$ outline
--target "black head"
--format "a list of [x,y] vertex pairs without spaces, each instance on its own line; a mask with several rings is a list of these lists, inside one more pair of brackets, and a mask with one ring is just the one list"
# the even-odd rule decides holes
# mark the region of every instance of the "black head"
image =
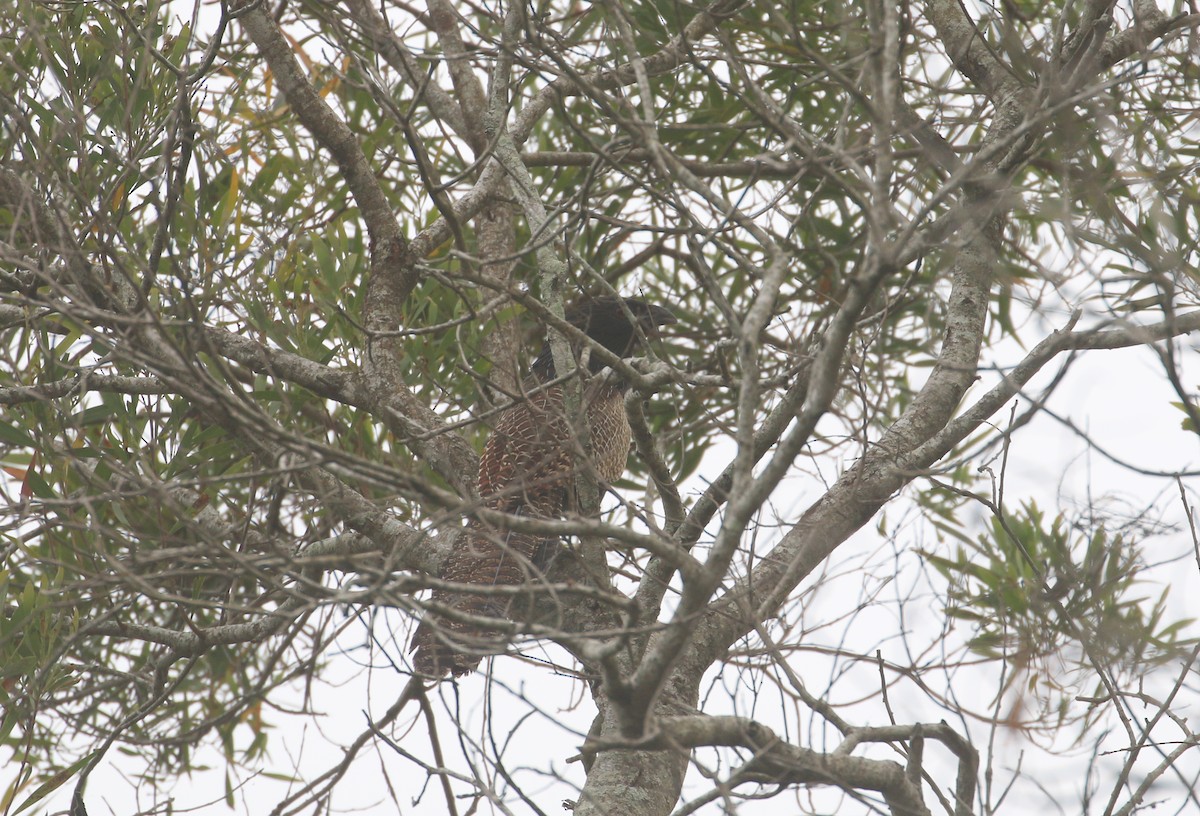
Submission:
[[[634,356],[643,338],[659,337],[658,326],[677,322],[675,317],[667,308],[647,303],[641,299],[606,296],[583,301],[567,310],[565,316],[567,321],[584,332],[592,339],[621,358]],[[554,363],[548,340],[532,367],[533,374],[543,381],[555,378]],[[588,365],[593,375],[605,367],[605,362],[593,357]],[[582,344],[572,343],[573,348],[578,352]]]

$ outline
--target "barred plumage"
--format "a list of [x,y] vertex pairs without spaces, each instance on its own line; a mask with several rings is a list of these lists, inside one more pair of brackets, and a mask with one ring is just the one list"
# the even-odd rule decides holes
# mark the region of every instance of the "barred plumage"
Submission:
[[[562,386],[542,387],[554,378],[553,360],[547,345],[534,365],[527,386],[530,395],[501,414],[481,456],[478,481],[480,497],[487,509],[534,518],[559,519],[572,509],[575,476],[583,465],[590,465],[599,480],[610,483],[620,478],[625,468],[631,434],[624,408],[624,386],[619,382],[592,380],[586,384],[583,396],[591,448],[585,462],[580,460],[564,409]],[[518,586],[538,575],[538,554],[548,542],[536,536],[497,528],[473,518],[443,566],[443,579],[483,586]],[[451,671],[456,677],[474,670],[483,656],[504,651],[504,638],[468,623],[429,613],[413,637],[414,667],[423,674],[438,678]],[[630,356],[643,336],[655,336],[657,326],[676,321],[668,310],[638,300],[609,297],[589,301],[568,312],[567,319],[605,347],[621,356]],[[510,601],[503,596],[434,590],[431,601],[467,614],[490,617],[507,617]],[[597,373],[604,365],[594,360],[588,369]],[[629,322],[626,310],[637,320],[638,330]]]

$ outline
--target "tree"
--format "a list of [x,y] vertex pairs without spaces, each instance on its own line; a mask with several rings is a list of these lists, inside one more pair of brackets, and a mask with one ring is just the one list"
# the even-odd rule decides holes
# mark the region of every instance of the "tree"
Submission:
[[[1126,462],[1070,412],[1069,372],[1109,349],[1140,349],[1176,402],[1178,445],[1195,444],[1200,405],[1188,382],[1186,334],[1198,329],[1195,16],[1184,3],[866,4],[863,10],[809,2],[531,4],[233,3],[27,4],[6,10],[0,193],[0,305],[5,607],[0,632],[6,814],[67,784],[76,814],[110,794],[86,783],[119,764],[147,813],[221,750],[226,800],[253,795],[282,815],[417,798],[428,812],[552,812],[564,798],[577,814],[748,811],[762,798],[897,814],[1021,812],[1035,796],[1088,812],[1127,813],[1162,799],[1195,806],[1196,736],[1180,712],[1200,649],[1165,593],[1188,569],[1154,570],[1167,526],[1186,533],[1196,486],[1158,450]],[[490,419],[513,400],[541,337],[568,338],[563,308],[585,293],[636,295],[671,308],[681,322],[641,360],[620,365],[636,447],[626,480],[610,488],[578,477],[583,513],[558,521],[507,520],[564,542],[526,617],[494,625],[513,642],[477,676],[401,693],[409,666],[405,640],[474,501],[476,456]],[[1176,504],[1055,506],[1008,470],[1038,423],[1051,423],[1172,490]],[[372,691],[351,737],[331,736],[317,770],[277,728],[345,726],[331,683],[355,666]],[[1018,751],[1076,752],[1065,789],[1037,763],[1010,763],[1001,742]],[[401,791],[393,780],[429,778],[431,790]],[[367,764],[375,785],[347,784]]]

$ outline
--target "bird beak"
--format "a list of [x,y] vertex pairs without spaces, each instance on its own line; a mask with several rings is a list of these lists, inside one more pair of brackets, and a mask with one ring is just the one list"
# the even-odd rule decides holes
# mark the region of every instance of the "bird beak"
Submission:
[[660,326],[677,323],[679,321],[669,309],[653,304],[648,304],[648,313],[639,316],[638,322],[641,330],[648,339],[659,339],[662,335],[659,329]]
[[669,309],[657,305],[651,304],[649,307],[649,315],[651,322],[650,331],[654,336],[658,335],[657,327],[660,326],[678,323],[679,321]]

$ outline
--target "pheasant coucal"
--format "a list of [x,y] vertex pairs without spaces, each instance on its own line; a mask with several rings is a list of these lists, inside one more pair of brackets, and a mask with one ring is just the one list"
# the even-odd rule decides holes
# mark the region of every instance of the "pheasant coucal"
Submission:
[[[560,519],[572,510],[575,475],[588,466],[599,480],[612,483],[623,474],[632,436],[624,408],[626,384],[609,377],[585,381],[581,408],[587,419],[589,454],[583,457],[565,411],[562,384],[546,385],[555,379],[554,361],[547,341],[524,384],[526,397],[501,413],[479,462],[478,488],[482,503],[490,510],[542,519]],[[444,563],[442,576],[445,580],[489,587],[522,585],[535,573],[537,557],[546,541],[544,537],[502,529],[473,518]],[[657,326],[677,322],[670,310],[633,298],[603,297],[585,301],[566,312],[566,319],[599,345],[622,357],[633,356],[644,338],[658,336]],[[450,672],[459,677],[474,670],[484,655],[503,651],[501,639],[477,626],[429,613],[424,617],[412,641],[414,667],[422,674],[439,678]],[[510,596],[434,590],[431,601],[470,615],[507,618]],[[589,375],[598,373],[606,365],[593,355],[588,366]],[[573,352],[579,360],[583,343],[573,343]]]

